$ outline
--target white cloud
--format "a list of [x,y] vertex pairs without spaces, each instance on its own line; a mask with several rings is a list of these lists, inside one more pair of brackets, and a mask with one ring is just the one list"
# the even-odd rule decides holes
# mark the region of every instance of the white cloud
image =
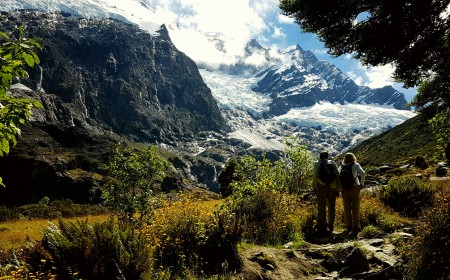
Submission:
[[284,24],[294,24],[295,22],[295,20],[291,17],[286,16],[282,14],[279,14],[277,18],[279,23]]
[[283,32],[281,28],[275,27],[274,26],[274,31],[272,35],[273,38],[282,39],[286,38],[286,36]]
[[346,72],[346,73],[356,84],[360,86],[364,85],[364,81],[363,77],[359,76],[353,71],[348,71],[350,72]]
[[372,67],[368,68],[364,66],[360,63],[358,66],[360,70],[364,72],[365,77],[364,81],[365,79],[364,85],[373,88],[379,88],[388,85],[392,85],[394,84],[394,80],[392,79],[392,75],[394,71],[394,67],[390,64],[389,64],[382,66]]
[[[221,63],[234,63],[236,56],[244,55],[244,47],[253,37],[264,42],[260,35],[273,29],[272,38],[282,39],[286,37],[282,29],[276,26],[271,27],[267,17],[271,16],[275,19],[279,12],[277,0],[266,0],[262,1],[250,0],[230,0],[226,1],[220,0],[146,0],[146,4],[150,6],[155,11],[154,18],[159,21],[165,19],[163,23],[170,27],[169,33],[175,45],[197,62],[210,64],[210,66],[216,66]],[[223,48],[219,51],[216,47],[218,43]],[[220,43],[216,40],[220,38]]]

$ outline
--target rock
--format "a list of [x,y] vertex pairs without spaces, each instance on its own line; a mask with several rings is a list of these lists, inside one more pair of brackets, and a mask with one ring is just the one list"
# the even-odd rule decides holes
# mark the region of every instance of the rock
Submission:
[[23,22],[27,22],[27,37],[41,38],[43,47],[39,54],[41,65],[29,70],[30,79],[20,81],[33,91],[22,91],[31,98],[40,101],[47,110],[37,110],[33,117],[42,121],[109,131],[136,141],[145,142],[173,143],[181,139],[194,139],[195,135],[203,131],[225,131],[229,129],[211,92],[204,82],[194,61],[178,50],[171,41],[165,27],[161,27],[160,36],[154,36],[134,25],[111,19],[96,20],[73,17],[65,17],[57,13],[46,13],[35,11],[18,11],[7,14],[8,21],[0,21],[1,30],[12,30]]
[[381,173],[385,173],[390,170],[393,169],[392,167],[387,165],[382,165],[384,166],[379,167],[379,172]]
[[368,259],[360,248],[356,247],[351,252],[347,257],[346,261],[344,263],[344,269],[340,272],[339,276],[350,276],[356,273],[367,271],[368,271],[370,267]]
[[436,176],[439,177],[446,177],[450,171],[450,166],[449,164],[444,162],[441,162],[437,164],[436,172]]

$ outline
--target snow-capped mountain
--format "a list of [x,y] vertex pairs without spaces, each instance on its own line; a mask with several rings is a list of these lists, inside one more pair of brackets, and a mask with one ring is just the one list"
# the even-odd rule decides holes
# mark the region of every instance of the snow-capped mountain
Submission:
[[377,90],[358,85],[335,66],[325,61],[318,60],[312,52],[303,50],[299,45],[292,46],[280,52],[263,48],[256,40],[251,40],[246,49],[246,56],[239,59],[237,63],[231,66],[223,66],[220,71],[201,69],[201,74],[226,118],[234,130],[229,136],[243,140],[255,147],[267,149],[280,149],[284,138],[295,134],[314,151],[325,149],[335,154],[399,124],[415,115],[409,108],[404,107],[406,103],[404,95],[389,86]]

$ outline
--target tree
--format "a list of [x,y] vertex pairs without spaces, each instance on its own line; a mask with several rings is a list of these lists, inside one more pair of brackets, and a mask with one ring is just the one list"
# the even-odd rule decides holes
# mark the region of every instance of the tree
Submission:
[[[37,39],[25,38],[23,34],[23,27],[19,27],[18,32],[18,38],[10,37],[4,32],[0,31],[0,157],[9,153],[11,146],[15,146],[17,142],[16,138],[20,133],[19,125],[24,123],[31,115],[33,108],[43,108],[39,102],[33,100],[22,98],[18,98],[11,95],[6,91],[10,88],[15,77],[22,78],[28,77],[28,73],[25,69],[26,66],[33,67],[40,62],[39,58],[33,50],[41,48]],[[4,186],[1,177],[0,179],[0,185]]]
[[346,53],[350,53],[364,64],[374,66],[392,63],[395,68],[393,76],[397,81],[404,83],[406,87],[418,86],[423,84],[413,102],[420,109],[428,108],[436,112],[444,109],[450,106],[450,66],[448,62],[450,58],[449,6],[450,0],[342,0],[338,1],[316,0],[280,0],[279,6],[285,15],[293,17],[304,32],[312,32],[317,34],[320,40],[324,42],[331,55],[338,56]]
[[444,149],[447,162],[450,163],[450,112],[450,108],[448,108],[443,111],[437,114],[429,120],[429,122],[434,133],[437,137],[437,141],[440,146]]
[[149,145],[145,150],[134,150],[130,148],[118,147],[115,148],[113,158],[107,168],[108,173],[111,179],[103,188],[103,197],[105,201],[117,214],[121,222],[125,222],[127,226],[138,227],[148,218],[151,212],[151,198],[155,195],[153,194],[164,178],[166,168],[168,164],[166,160],[159,154],[155,146]]

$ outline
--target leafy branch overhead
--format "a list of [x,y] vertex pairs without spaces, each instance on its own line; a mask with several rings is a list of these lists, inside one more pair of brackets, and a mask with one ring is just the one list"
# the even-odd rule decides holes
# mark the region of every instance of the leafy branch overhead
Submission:
[[[29,77],[25,67],[33,67],[41,62],[34,50],[42,48],[37,39],[31,38],[26,38],[23,33],[23,27],[18,27],[18,38],[11,37],[4,32],[0,31],[0,157],[9,153],[11,146],[15,146],[17,142],[16,138],[20,133],[19,125],[23,124],[30,118],[33,108],[42,108],[42,106],[38,101],[22,98],[18,98],[11,95],[6,91],[11,87],[14,78],[24,78]],[[0,179],[0,184],[3,185],[1,178]]]

